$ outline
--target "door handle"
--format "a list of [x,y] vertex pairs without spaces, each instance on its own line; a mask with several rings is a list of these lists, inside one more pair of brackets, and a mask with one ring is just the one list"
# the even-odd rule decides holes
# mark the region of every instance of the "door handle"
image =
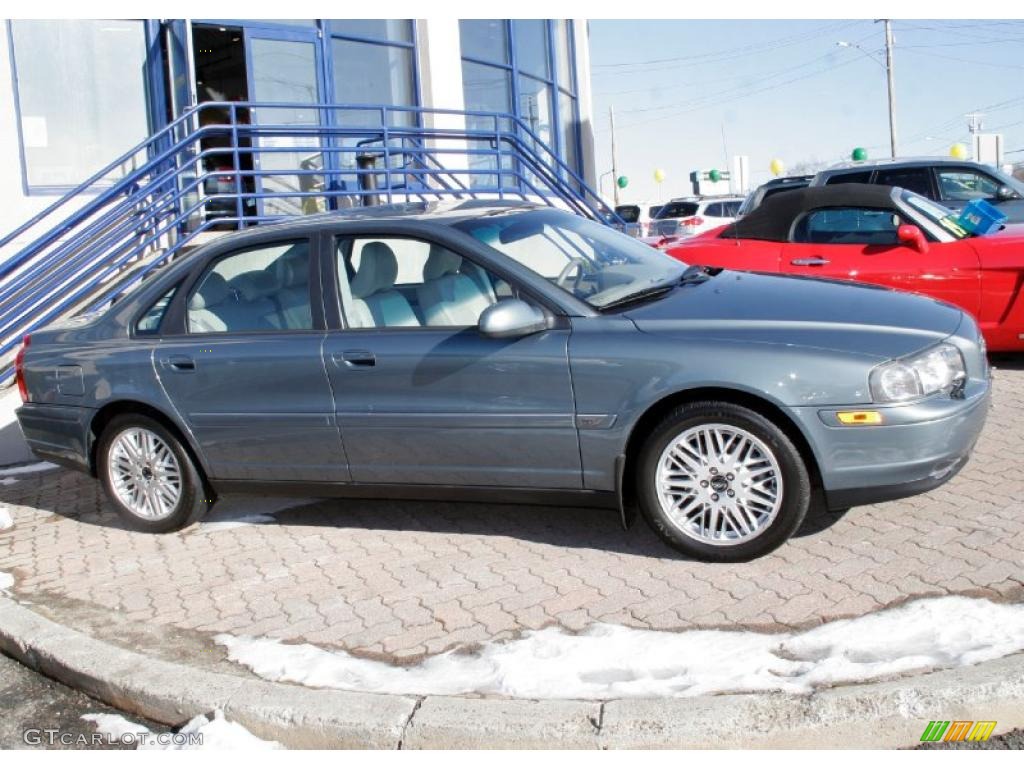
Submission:
[[193,359],[186,356],[171,356],[162,359],[161,363],[164,368],[179,372],[190,372],[194,371],[196,367]]
[[368,350],[347,350],[339,354],[339,353],[332,354],[332,361],[337,365],[344,365],[348,367],[370,367],[374,366],[376,361],[374,353]]
[[799,258],[791,260],[791,265],[802,266],[824,266],[829,264],[830,260],[819,257],[813,258]]

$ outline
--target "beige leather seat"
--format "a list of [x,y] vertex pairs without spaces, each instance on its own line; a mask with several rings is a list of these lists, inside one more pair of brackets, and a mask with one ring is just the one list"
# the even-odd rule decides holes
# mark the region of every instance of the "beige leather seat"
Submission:
[[[417,290],[418,303],[427,326],[449,326],[460,327],[477,325],[482,312],[495,301],[476,280],[461,271],[463,264],[462,257],[440,246],[433,246],[424,267],[424,282]],[[480,274],[485,281],[486,275]]]

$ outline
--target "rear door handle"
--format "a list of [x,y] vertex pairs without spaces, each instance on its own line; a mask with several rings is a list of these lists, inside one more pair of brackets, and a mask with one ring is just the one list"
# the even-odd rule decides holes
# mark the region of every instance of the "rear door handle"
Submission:
[[791,265],[802,266],[824,266],[830,264],[829,260],[818,257],[813,258],[799,258],[791,260]]
[[337,365],[344,365],[348,367],[370,367],[374,366],[376,361],[374,353],[368,350],[347,350],[339,354],[339,353],[332,354],[332,361]]
[[196,367],[193,359],[186,356],[172,356],[161,359],[162,366],[170,370],[181,372],[190,372],[194,371]]

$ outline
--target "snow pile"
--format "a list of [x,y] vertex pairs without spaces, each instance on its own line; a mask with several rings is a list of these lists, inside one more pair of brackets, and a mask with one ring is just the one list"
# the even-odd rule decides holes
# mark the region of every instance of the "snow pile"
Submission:
[[307,499],[288,499],[268,497],[257,498],[253,497],[248,498],[236,497],[219,502],[208,516],[200,521],[198,532],[209,533],[253,525],[278,523],[275,514],[281,511],[310,503]]
[[197,734],[202,736],[202,744],[193,744],[182,738],[176,739],[167,734],[154,734],[146,727],[128,720],[120,715],[104,714],[85,714],[81,719],[94,723],[97,731],[112,740],[121,741],[128,734],[136,735],[138,749],[151,750],[186,750],[281,749],[281,745],[276,742],[259,739],[241,725],[227,720],[221,710],[215,710],[212,719],[205,715],[197,715],[177,732],[185,736]]
[[14,579],[11,574],[0,570],[0,593],[6,592],[12,588],[14,584]]
[[11,513],[6,507],[0,506],[0,531],[8,530],[14,526],[14,522]]
[[310,645],[287,645],[272,639],[218,635],[216,641],[227,648],[230,659],[247,667],[264,679],[297,683],[313,687],[400,694],[438,695],[474,693],[529,698],[604,699],[626,697],[672,697],[727,693],[777,691],[804,694],[820,687],[978,663],[1024,650],[1024,605],[1007,605],[967,597],[944,597],[922,600],[862,617],[836,621],[799,633],[766,634],[740,631],[697,630],[680,633],[633,629],[616,625],[596,625],[576,636],[555,627],[533,632],[511,642],[486,644],[472,654],[452,650],[407,668],[355,657],[343,651],[329,652]]

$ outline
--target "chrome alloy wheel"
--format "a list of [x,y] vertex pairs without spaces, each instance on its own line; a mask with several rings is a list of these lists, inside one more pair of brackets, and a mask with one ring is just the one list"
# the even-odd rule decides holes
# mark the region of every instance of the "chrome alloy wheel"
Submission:
[[657,496],[667,518],[680,532],[699,542],[719,546],[735,545],[755,538],[769,527],[779,512],[783,496],[782,474],[777,460],[765,443],[745,429],[725,424],[706,424],[686,429],[664,449],[657,466]]
[[114,440],[110,447],[107,468],[111,487],[119,500],[135,515],[146,520],[161,520],[174,513],[182,493],[182,476],[177,458],[169,445],[154,433],[144,428],[132,427],[121,432]]

